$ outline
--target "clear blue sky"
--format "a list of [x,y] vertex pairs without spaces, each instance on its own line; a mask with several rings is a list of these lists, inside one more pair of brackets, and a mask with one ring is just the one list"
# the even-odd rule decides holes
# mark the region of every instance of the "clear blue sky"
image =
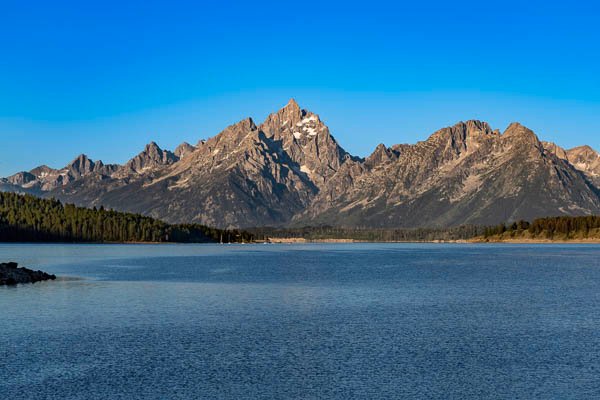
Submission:
[[302,106],[320,114],[341,144],[353,154],[368,155],[380,141],[388,145],[425,139],[432,131],[465,119],[480,118],[503,130],[511,121],[519,121],[535,130],[538,135],[566,147],[588,144],[600,150],[600,32],[597,21],[600,10],[593,2],[502,1],[494,3],[485,1],[351,2],[280,1],[276,2],[86,1],[1,1],[0,26],[0,177],[41,164],[60,167],[82,152],[106,162],[124,162],[152,139],[169,149],[185,140],[194,143],[249,115],[259,121],[294,97]]

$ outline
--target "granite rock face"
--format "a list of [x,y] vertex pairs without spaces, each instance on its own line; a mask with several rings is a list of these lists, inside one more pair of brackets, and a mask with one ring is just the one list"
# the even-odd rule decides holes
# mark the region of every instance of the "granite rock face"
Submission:
[[600,154],[591,147],[586,145],[567,150],[561,148],[553,143],[544,142],[544,146],[558,157],[568,162],[585,175],[596,187],[600,187]]
[[27,283],[33,283],[48,280],[55,280],[57,276],[40,271],[36,271],[21,267],[20,269],[16,263],[8,262],[10,263],[0,263],[0,286],[5,285],[13,285]]
[[600,199],[597,188],[587,180],[583,174],[568,162],[546,151],[534,132],[519,124],[511,124],[502,135],[481,121],[466,121],[438,131],[425,141],[414,145],[400,145],[386,149],[381,146],[362,163],[347,163],[329,182],[326,189],[321,191],[306,211],[294,220],[297,225],[320,223],[351,226],[388,227],[406,227],[425,226],[444,227],[465,224],[491,224],[543,216],[591,214],[600,212]]
[[174,154],[178,159],[182,159],[189,154],[191,154],[196,148],[196,147],[186,142],[184,142],[181,144],[175,149]]
[[63,169],[57,170],[44,166],[0,180],[0,190],[27,192],[56,198],[83,206],[102,206],[122,211],[137,212],[173,223],[195,222],[222,227],[329,225],[357,227],[444,227],[465,224],[488,224],[547,216],[600,214],[600,155],[588,146],[565,150],[551,143],[541,142],[531,130],[515,122],[502,133],[481,121],[471,120],[441,129],[417,144],[380,145],[365,159],[352,156],[341,147],[319,115],[301,108],[293,99],[259,125],[249,118],[230,126],[209,140],[201,140],[194,146],[184,142],[173,153],[152,142],[139,154],[123,165],[105,165],[100,161],[95,162],[82,155]]

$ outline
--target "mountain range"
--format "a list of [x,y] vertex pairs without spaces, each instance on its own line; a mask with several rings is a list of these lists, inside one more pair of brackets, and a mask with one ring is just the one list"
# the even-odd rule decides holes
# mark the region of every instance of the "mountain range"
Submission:
[[385,228],[416,227],[447,227],[468,224],[489,224],[548,216],[600,214],[600,154],[588,146],[566,150],[552,143],[540,141],[534,132],[518,123],[513,123],[502,133],[485,122],[471,120],[438,130],[425,140],[414,144],[380,145],[366,158],[352,156],[341,147],[317,114],[300,108],[293,99],[286,106],[269,116],[258,126],[250,117],[228,127],[216,136],[193,145],[184,142],[173,151],[161,149],[154,141],[124,165],[106,164],[81,155],[61,169],[40,166],[0,180],[0,190],[34,194],[88,207],[101,206],[121,211],[140,213],[172,223],[199,223],[223,228],[240,227],[328,225],[346,227]]

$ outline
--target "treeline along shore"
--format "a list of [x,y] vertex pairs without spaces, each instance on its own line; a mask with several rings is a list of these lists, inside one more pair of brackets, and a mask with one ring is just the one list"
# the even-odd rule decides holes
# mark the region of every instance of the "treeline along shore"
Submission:
[[454,228],[440,229],[417,228],[413,229],[397,229],[349,228],[322,226],[284,229],[286,228],[272,228],[268,227],[248,229],[258,239],[269,240],[275,242],[328,241],[339,241],[343,240],[365,242],[422,242],[467,240],[483,234],[485,228],[476,226],[462,226]]
[[254,228],[250,230],[257,239],[267,239],[277,242],[357,241],[362,242],[560,242],[600,242],[600,216],[590,216],[574,217],[562,216],[535,219],[531,222],[523,221],[492,226],[483,226],[469,225],[450,228],[381,229],[355,228],[345,228],[325,226],[317,227],[306,227],[289,229],[273,228]]
[[115,242],[194,243],[217,242],[229,243],[240,242],[251,242],[254,236],[247,231],[218,229],[196,224],[171,225],[159,220],[137,214],[118,212],[101,208],[89,209],[61,203],[60,201],[13,193],[0,192],[0,242]]
[[495,226],[485,228],[481,240],[494,242],[501,241],[565,241],[600,242],[600,216],[585,216],[575,217],[561,216],[535,219],[533,222],[524,221],[520,221],[509,224],[502,224]]
[[201,243],[220,242],[224,243],[277,242],[359,241],[364,242],[454,242],[459,241],[482,242],[534,242],[569,241],[600,242],[600,216],[538,218],[531,222],[523,221],[493,226],[481,226],[471,225],[448,228],[382,229],[364,228],[349,228],[325,226],[293,228],[260,227],[243,230],[231,230],[219,229],[197,224],[169,224],[159,220],[141,215],[94,208],[90,209],[62,203],[56,200],[14,193],[0,192],[0,242],[43,242],[114,243]]

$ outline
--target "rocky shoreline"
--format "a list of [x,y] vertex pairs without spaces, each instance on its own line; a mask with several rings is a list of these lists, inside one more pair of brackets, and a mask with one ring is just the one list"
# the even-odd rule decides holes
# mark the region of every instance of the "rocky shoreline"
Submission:
[[35,271],[24,267],[19,268],[17,263],[10,262],[8,263],[0,263],[0,286],[7,285],[14,285],[24,283],[32,283],[49,280],[56,280],[56,275],[46,273],[42,271]]

